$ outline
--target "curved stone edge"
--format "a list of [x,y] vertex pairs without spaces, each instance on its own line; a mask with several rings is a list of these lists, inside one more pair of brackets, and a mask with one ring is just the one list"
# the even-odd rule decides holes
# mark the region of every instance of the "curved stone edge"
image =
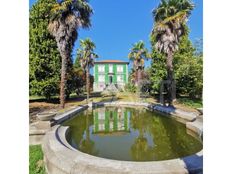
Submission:
[[[49,174],[78,173],[76,174],[82,173],[95,174],[113,173],[111,174],[122,173],[148,174],[155,174],[184,173],[200,171],[202,172],[203,168],[202,164],[203,156],[203,152],[202,150],[194,155],[182,158],[170,160],[163,161],[149,162],[133,162],[121,161],[106,159],[89,155],[76,150],[69,145],[66,140],[65,136],[67,128],[57,125],[50,132],[45,135],[44,142],[42,146],[44,153],[44,159],[46,163],[46,169]],[[158,106],[147,103],[125,102],[109,102],[105,103],[94,103],[94,106],[113,106],[118,105],[139,106],[143,106],[158,111],[154,106]],[[79,107],[73,110],[56,117],[56,123],[60,123],[72,117],[77,113],[83,110],[88,108],[87,104],[86,106]],[[176,114],[170,113],[171,116]]]
[[78,113],[88,108],[88,105],[82,105],[84,106],[80,106],[76,108],[64,113],[60,115],[57,115],[51,120],[52,122],[51,126],[52,125],[53,126],[57,124],[60,124],[66,120],[69,119],[74,116]]
[[187,121],[194,121],[199,114],[195,112],[187,112],[180,109],[175,109],[177,108],[171,107],[163,106],[159,104],[155,104],[140,102],[119,102],[115,101],[117,102],[103,102],[93,103],[93,106],[112,106],[119,105],[132,106],[130,105],[137,106],[143,106],[153,110],[157,111],[174,116],[178,117]]
[[176,159],[163,161],[145,162],[137,162],[123,161],[113,160],[97,157],[83,153],[77,150],[70,149],[69,145],[64,141],[65,139],[64,137],[68,128],[57,125],[55,129],[46,134],[44,138],[44,142],[42,146],[44,153],[44,159],[46,163],[46,169],[49,174],[84,174],[82,173],[91,174],[107,174],[109,173],[116,174],[169,174],[173,173],[184,174],[189,172],[186,169],[186,165],[182,159]]
[[[102,102],[92,103],[93,108],[94,107],[103,106],[121,106],[119,105],[126,106],[142,106],[152,110],[156,111],[170,115],[175,116],[179,118],[183,119],[187,121],[194,121],[198,115],[197,113],[191,112],[187,112],[180,109],[178,109],[170,107],[166,107],[158,104],[154,104],[141,102],[126,102],[118,101],[120,102],[115,101],[111,102]],[[80,106],[74,109],[64,113],[60,115],[56,115],[52,120],[52,126],[56,124],[59,124],[68,119],[74,116],[79,112],[88,108],[90,106],[86,105],[82,105],[84,106]]]
[[187,122],[186,124],[186,128],[198,134],[198,136],[202,137],[203,133],[203,126],[202,122],[200,122],[197,120],[193,122]]

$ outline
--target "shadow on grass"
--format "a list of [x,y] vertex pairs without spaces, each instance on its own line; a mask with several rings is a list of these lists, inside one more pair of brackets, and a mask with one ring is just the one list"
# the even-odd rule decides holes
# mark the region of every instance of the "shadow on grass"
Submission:
[[[57,97],[55,98],[53,98],[49,100],[43,98],[39,99],[30,99],[29,101],[30,103],[37,102],[44,102],[54,104],[59,104],[60,102],[59,98]],[[71,97],[67,99],[66,98],[66,102],[81,101],[85,100],[87,98],[84,96],[74,96],[76,97]]]
[[[59,101],[59,97],[52,97],[51,99],[41,98],[33,99],[29,99],[30,104],[31,103],[36,102],[44,102],[54,104],[59,104],[60,100]],[[66,99],[66,102],[70,102],[77,101],[77,102],[82,101],[86,99],[86,95],[79,95],[73,94],[75,95],[70,95],[70,97]],[[97,97],[101,97],[101,92],[94,92],[90,94],[90,98]]]

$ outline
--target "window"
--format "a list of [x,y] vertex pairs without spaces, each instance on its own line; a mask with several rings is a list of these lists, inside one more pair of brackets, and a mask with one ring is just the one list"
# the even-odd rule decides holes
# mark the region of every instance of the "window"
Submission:
[[121,65],[117,65],[117,72],[123,72],[123,66]]
[[111,63],[109,66],[109,73],[113,73],[113,65]]
[[117,78],[117,82],[123,82],[123,76],[122,75],[118,75]]
[[105,82],[105,76],[103,75],[99,75],[99,82]]
[[104,72],[106,70],[104,68],[106,67],[103,65],[99,65],[98,68],[99,73],[100,72]]

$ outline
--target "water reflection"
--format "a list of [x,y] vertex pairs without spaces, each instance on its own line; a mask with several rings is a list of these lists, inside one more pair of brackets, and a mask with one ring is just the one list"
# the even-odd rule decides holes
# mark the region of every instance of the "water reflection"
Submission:
[[83,152],[101,157],[121,160],[142,161],[163,160],[181,157],[193,154],[199,151],[203,147],[200,141],[186,133],[186,129],[184,125],[171,119],[149,111],[141,108],[132,109],[134,108],[114,107],[95,108],[93,111],[85,111],[73,119],[66,122],[65,125],[70,126],[70,132],[67,138],[71,145]]
[[96,134],[116,134],[119,132],[128,132],[129,130],[129,113],[123,108],[98,108],[93,111],[94,118],[94,122],[93,133]]
[[90,121],[89,116],[90,118],[89,110],[87,110],[86,117],[85,135],[83,139],[82,138],[79,144],[79,149],[83,152],[94,155],[97,155],[98,153],[99,152],[95,149],[95,145],[94,140],[93,142],[90,138]]

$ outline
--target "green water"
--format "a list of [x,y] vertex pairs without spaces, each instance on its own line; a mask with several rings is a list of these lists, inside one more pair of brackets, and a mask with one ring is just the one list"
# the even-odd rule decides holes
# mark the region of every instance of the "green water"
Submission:
[[110,107],[105,107],[101,108],[97,108],[93,110],[87,110],[80,113],[75,117],[65,122],[63,125],[70,126],[70,130],[66,137],[69,143],[75,148],[83,152],[100,157],[111,159],[130,161],[154,161],[165,160],[187,156],[196,153],[202,149],[202,144],[200,140],[188,134],[184,124],[178,122],[171,118],[163,116],[157,113],[141,108]]

